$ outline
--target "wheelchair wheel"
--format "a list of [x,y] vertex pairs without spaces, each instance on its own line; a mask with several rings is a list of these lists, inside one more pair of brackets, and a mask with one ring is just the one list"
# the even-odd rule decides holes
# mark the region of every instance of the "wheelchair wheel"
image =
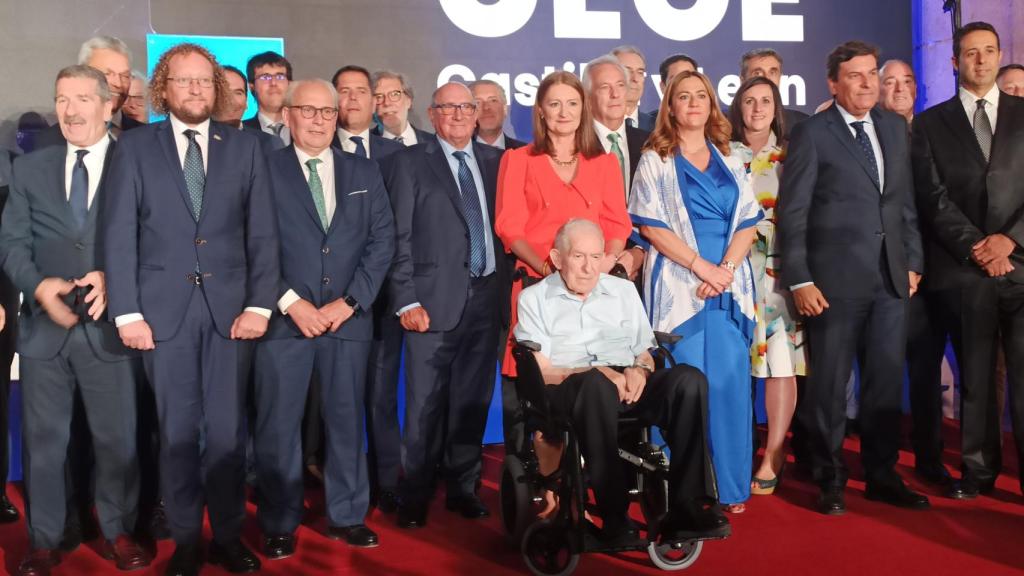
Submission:
[[659,569],[667,571],[676,571],[685,569],[693,565],[702,553],[703,542],[698,540],[689,540],[684,542],[669,544],[660,544],[656,542],[650,542],[648,546],[648,553],[652,561]]
[[521,546],[521,551],[524,561],[531,573],[537,576],[567,576],[573,573],[579,561],[579,554],[573,551],[569,540],[570,528],[563,523],[545,519],[533,522],[525,531]]
[[500,515],[503,527],[511,542],[517,546],[521,543],[526,529],[535,518],[533,512],[533,495],[529,484],[526,480],[525,468],[520,458],[514,455],[507,455],[504,459],[499,489]]

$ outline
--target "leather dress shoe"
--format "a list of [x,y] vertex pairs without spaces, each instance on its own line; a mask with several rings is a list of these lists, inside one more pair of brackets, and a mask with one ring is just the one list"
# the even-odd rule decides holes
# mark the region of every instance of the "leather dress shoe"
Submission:
[[915,468],[915,472],[920,478],[933,485],[946,486],[951,483],[952,478],[948,470],[939,462],[927,464],[918,464]]
[[344,540],[348,545],[356,547],[369,548],[379,546],[379,538],[376,533],[363,524],[340,527],[332,526],[328,526],[328,535],[331,539],[338,540]]
[[400,501],[397,493],[392,490],[382,489],[377,497],[376,508],[383,513],[393,513],[397,511]]
[[606,523],[604,527],[598,528],[592,523],[587,520],[584,535],[584,551],[596,551],[605,553],[643,549],[647,546],[646,540],[640,538],[638,528],[626,517],[618,523]]
[[889,483],[867,483],[864,497],[869,500],[882,502],[899,507],[917,510],[922,510],[930,507],[930,503],[927,497],[911,490],[901,481]]
[[485,518],[490,516],[489,510],[476,495],[465,495],[455,499],[446,501],[446,509],[450,511],[458,511],[464,518],[473,519]]
[[9,500],[5,494],[0,496],[0,524],[12,523],[17,521],[19,519],[20,515],[17,509]]
[[950,498],[962,500],[968,500],[976,498],[981,494],[990,494],[994,489],[994,482],[982,482],[978,480],[972,474],[964,474],[961,480],[955,480],[951,482],[947,489],[946,494]]
[[166,540],[171,538],[171,534],[167,522],[166,514],[163,501],[161,501],[155,505],[150,513],[148,525],[149,536],[154,540]]
[[61,559],[59,551],[51,549],[36,549],[30,551],[19,566],[17,574],[20,576],[49,576],[52,569],[60,563]]
[[671,511],[662,522],[659,528],[661,542],[680,542],[690,540],[722,539],[731,535],[731,526],[729,520],[717,505],[706,506],[697,500],[692,500],[686,505],[677,510]]
[[166,569],[165,576],[198,576],[202,563],[202,561],[198,544],[194,543],[190,544],[176,544],[175,549],[169,561]]
[[295,552],[295,536],[290,534],[285,535],[267,536],[263,538],[263,551],[266,557],[271,560],[277,560],[291,557]]
[[821,490],[817,500],[818,510],[823,514],[836,516],[845,514],[846,510],[844,494],[842,487],[826,487]]
[[140,546],[136,540],[129,535],[123,534],[113,541],[105,540],[102,550],[102,556],[109,560],[113,560],[118,570],[125,571],[139,570],[148,566],[151,562],[151,558],[148,552]]
[[74,552],[82,543],[83,539],[82,528],[79,521],[75,519],[68,518],[65,523],[62,538],[59,544],[59,550],[66,553]]
[[426,518],[427,514],[426,507],[403,503],[399,507],[397,513],[397,525],[401,528],[411,529],[414,528],[421,528],[427,525]]
[[214,541],[210,546],[208,556],[209,563],[221,566],[232,573],[250,573],[259,571],[261,566],[260,562],[256,555],[238,540],[226,545],[221,545]]

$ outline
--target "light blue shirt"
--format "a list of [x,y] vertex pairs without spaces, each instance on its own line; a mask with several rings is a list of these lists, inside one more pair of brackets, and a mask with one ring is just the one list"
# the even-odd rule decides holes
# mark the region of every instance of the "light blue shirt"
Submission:
[[[496,268],[494,250],[493,235],[482,177],[474,154],[472,140],[461,150],[467,154],[466,162],[472,174],[477,192],[483,218],[486,256],[486,263],[483,276],[492,274]],[[452,154],[458,150],[442,138],[437,138],[443,150],[456,184],[459,182],[459,160]]]
[[596,286],[585,299],[568,291],[560,275],[555,273],[520,293],[518,303],[518,322],[513,332],[517,341],[533,341],[541,346],[540,353],[550,359],[553,366],[563,368],[579,368],[591,366],[632,366],[637,356],[657,346],[657,342],[634,283],[602,273]]

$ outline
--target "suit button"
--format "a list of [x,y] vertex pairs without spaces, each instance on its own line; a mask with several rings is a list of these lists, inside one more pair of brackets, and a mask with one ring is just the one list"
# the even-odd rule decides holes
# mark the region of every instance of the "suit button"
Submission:
[[330,278],[325,276],[325,277],[322,278],[322,282],[325,286],[326,285],[330,284],[331,280]]
[[75,244],[75,249],[80,251],[83,250],[84,250],[84,244],[80,242],[79,242]]
[[196,238],[195,241],[195,245],[200,246],[205,245],[207,241],[204,239],[200,238]]
[[324,254],[326,255],[330,253],[330,248],[326,246],[324,246],[321,250],[322,254]]

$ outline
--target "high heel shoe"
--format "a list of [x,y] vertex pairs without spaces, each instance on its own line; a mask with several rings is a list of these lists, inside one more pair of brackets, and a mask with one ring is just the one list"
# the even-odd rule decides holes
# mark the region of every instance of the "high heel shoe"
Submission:
[[775,477],[766,480],[753,476],[751,482],[751,494],[756,495],[772,495],[781,482],[781,480],[785,467],[785,463],[783,463]]

